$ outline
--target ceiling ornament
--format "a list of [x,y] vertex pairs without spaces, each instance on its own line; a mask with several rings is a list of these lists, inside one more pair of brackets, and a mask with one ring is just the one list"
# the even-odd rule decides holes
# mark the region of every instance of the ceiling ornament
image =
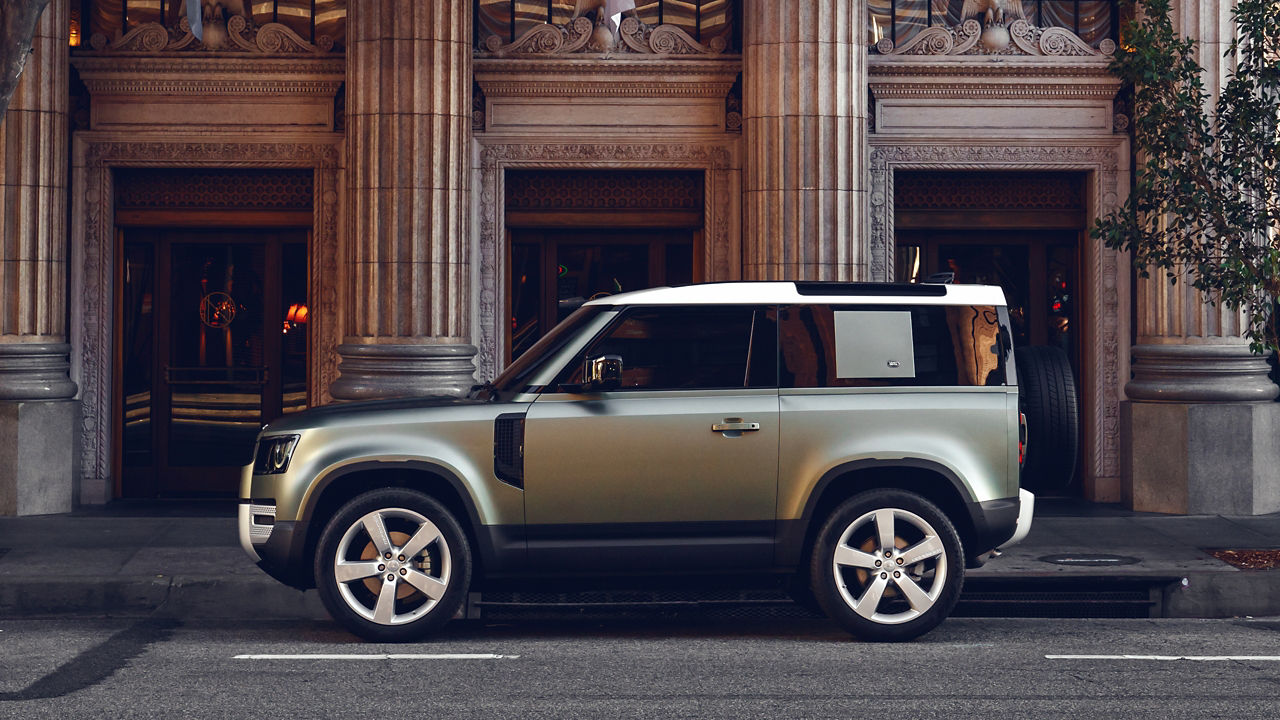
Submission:
[[284,24],[272,23],[257,25],[242,15],[232,13],[225,23],[225,33],[213,32],[214,26],[206,25],[204,31],[205,41],[201,42],[192,34],[188,19],[184,16],[171,28],[158,23],[142,24],[110,40],[102,34],[94,34],[89,42],[93,49],[103,54],[154,54],[184,52],[249,53],[263,55],[318,55],[333,52],[335,44],[331,37],[320,36],[313,45]]
[[1042,28],[1030,24],[1024,19],[1018,19],[1009,24],[1007,30],[997,23],[985,29],[979,21],[972,18],[955,27],[930,27],[920,32],[900,47],[896,47],[890,38],[883,38],[873,47],[881,55],[957,56],[962,55],[1013,55],[1067,57],[1102,57],[1114,54],[1116,47],[1112,40],[1104,39],[1096,49],[1070,31],[1059,27]]

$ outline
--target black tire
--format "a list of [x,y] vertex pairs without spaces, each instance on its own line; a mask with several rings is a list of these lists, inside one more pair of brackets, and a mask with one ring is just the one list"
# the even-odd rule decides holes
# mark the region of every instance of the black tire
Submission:
[[[867,641],[892,642],[912,640],[933,629],[949,615],[958,600],[964,581],[964,556],[962,544],[951,520],[935,505],[917,494],[900,490],[880,489],[860,493],[843,502],[827,519],[815,539],[809,566],[813,595],[824,612],[856,637]],[[878,536],[881,512],[893,513],[893,545],[887,557]],[[860,565],[837,565],[837,549],[845,560],[853,560]],[[929,547],[929,556],[913,561],[913,556],[922,556]]]
[[[420,492],[396,487],[367,492],[346,503],[327,523],[318,543],[314,564],[318,593],[331,616],[348,630],[367,640],[378,642],[405,642],[421,639],[454,617],[466,596],[471,580],[472,558],[466,535],[453,515],[436,500]],[[401,558],[400,550],[411,546],[415,537],[426,543],[422,549]],[[374,528],[381,524],[386,537],[376,541],[364,519],[369,517]],[[342,561],[347,579],[338,581],[338,561]]]
[[1020,409],[1026,416],[1027,434],[1021,485],[1035,492],[1066,490],[1074,480],[1079,449],[1079,419],[1077,391],[1068,357],[1060,348],[1045,346],[1018,347],[1015,352],[1019,387]]

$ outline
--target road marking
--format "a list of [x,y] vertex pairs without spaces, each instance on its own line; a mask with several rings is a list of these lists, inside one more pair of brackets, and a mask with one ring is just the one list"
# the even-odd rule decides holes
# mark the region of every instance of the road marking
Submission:
[[518,659],[520,655],[492,654],[421,654],[385,653],[383,654],[243,654],[234,656],[233,659],[244,660],[480,660],[503,659]]
[[1045,655],[1045,659],[1056,660],[1129,660],[1152,661],[1177,661],[1181,660],[1196,661],[1280,661],[1280,656],[1185,656],[1163,655]]

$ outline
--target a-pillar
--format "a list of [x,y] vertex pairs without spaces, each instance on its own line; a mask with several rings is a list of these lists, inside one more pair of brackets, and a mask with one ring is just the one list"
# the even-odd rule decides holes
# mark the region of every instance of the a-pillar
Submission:
[[[1137,279],[1137,344],[1131,352],[1133,378],[1125,387],[1129,401],[1122,407],[1122,426],[1128,439],[1124,489],[1127,502],[1136,510],[1176,513],[1262,514],[1280,510],[1280,404],[1273,402],[1279,389],[1267,377],[1269,368],[1264,358],[1252,354],[1242,336],[1242,316],[1219,305],[1208,305],[1198,291],[1181,282],[1172,286],[1157,272],[1150,279]],[[1198,39],[1199,60],[1211,106],[1223,86],[1229,69],[1222,57],[1232,37],[1231,3],[1218,0],[1195,2],[1175,2],[1174,23],[1180,34]]]
[[79,415],[75,384],[69,379],[69,346],[67,342],[67,244],[66,221],[69,5],[68,0],[51,0],[37,24],[31,54],[0,127],[0,391],[0,515],[44,514],[71,511],[76,474],[74,445]]
[[346,95],[349,195],[347,336],[340,348],[340,376],[330,389],[335,398],[351,400],[410,395],[462,394],[473,384],[475,346],[470,344],[469,163],[471,121],[472,0],[355,0],[349,4]]
[[785,1],[745,0],[743,23],[744,142],[745,146],[743,274],[748,279],[867,280],[867,155],[866,0]]

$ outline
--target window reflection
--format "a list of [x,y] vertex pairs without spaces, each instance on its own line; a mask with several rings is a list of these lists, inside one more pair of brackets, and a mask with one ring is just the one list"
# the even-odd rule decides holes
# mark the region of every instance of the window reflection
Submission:
[[[332,38],[337,48],[345,46],[345,23],[348,0],[245,0],[244,7],[254,24],[280,23],[288,27],[305,40],[313,42],[324,35]],[[185,0],[86,0],[79,6],[84,10],[78,14],[87,20],[80,23],[79,45],[87,45],[91,36],[98,33],[110,39],[142,24],[157,23],[173,26],[179,21]],[[234,4],[225,3],[221,6],[236,9]]]

